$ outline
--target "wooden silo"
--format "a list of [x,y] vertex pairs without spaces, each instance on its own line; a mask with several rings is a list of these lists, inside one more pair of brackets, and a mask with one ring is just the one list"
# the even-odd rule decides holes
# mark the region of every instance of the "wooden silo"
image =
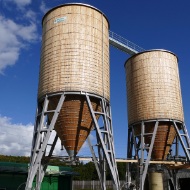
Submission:
[[[42,22],[43,28],[40,71],[38,94],[38,101],[48,94],[55,94],[61,92],[73,92],[73,94],[67,96],[62,107],[55,126],[55,129],[60,139],[70,156],[76,155],[91,131],[92,127],[92,119],[85,98],[74,93],[77,92],[85,92],[103,97],[109,101],[110,97],[109,55],[109,24],[107,19],[103,13],[97,9],[89,5],[75,3],[71,4],[65,4],[54,8],[47,12],[44,17]],[[50,97],[49,110],[54,109],[57,104],[58,100],[55,96]],[[96,98],[92,98],[91,100],[94,111],[99,111],[100,107],[99,102]],[[50,119],[52,116],[50,113],[49,115]]]
[[[137,54],[128,59],[125,64],[126,72],[127,89],[128,111],[128,124],[134,126],[134,131],[136,136],[141,135],[141,126],[140,122],[145,120],[145,134],[152,134],[155,125],[153,121],[161,119],[162,120],[159,124],[155,139],[151,158],[155,160],[165,160],[168,153],[175,137],[176,136],[176,132],[173,125],[169,120],[175,120],[180,122],[184,121],[181,93],[180,83],[179,79],[178,62],[176,55],[168,51],[164,50],[152,50]],[[145,144],[150,144],[151,140],[151,135],[146,135],[145,138]]]

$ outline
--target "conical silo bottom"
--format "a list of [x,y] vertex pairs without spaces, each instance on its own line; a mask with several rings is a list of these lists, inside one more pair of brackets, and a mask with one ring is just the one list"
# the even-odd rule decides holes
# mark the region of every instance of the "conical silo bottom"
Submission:
[[[86,140],[93,126],[92,118],[87,104],[85,96],[75,95],[67,95],[60,112],[57,121],[55,125],[55,130],[57,133],[61,141],[70,157],[75,157]],[[94,111],[100,111],[100,109],[99,100],[95,98],[91,98],[91,103]],[[51,109],[56,106],[58,101],[55,97],[50,100],[50,105]]]
[[[170,150],[172,144],[175,138],[176,134],[176,132],[174,126],[169,122],[159,122],[159,123],[155,139],[152,151],[151,159],[154,160],[165,160]],[[153,133],[155,125],[155,122],[149,122],[145,123],[145,133]],[[135,135],[139,135],[141,132],[141,127],[140,125],[136,125],[134,129],[135,133]],[[145,138],[145,144],[150,145],[152,137],[152,135],[146,135]]]

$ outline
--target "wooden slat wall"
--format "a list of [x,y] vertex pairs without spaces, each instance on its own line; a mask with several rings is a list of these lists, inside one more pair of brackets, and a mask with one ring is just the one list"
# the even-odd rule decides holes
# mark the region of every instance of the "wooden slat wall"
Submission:
[[180,121],[184,121],[183,109],[182,104],[181,92],[178,67],[177,58],[174,54],[164,51],[159,50],[155,51],[152,51],[141,53],[131,58],[127,61],[125,66],[126,70],[128,108],[128,118],[129,124],[143,120],[162,118],[175,119]]
[[[110,99],[110,91],[109,46],[109,23],[103,14],[92,7],[84,6],[81,4],[71,4],[69,5],[63,5],[49,11],[45,16],[43,20],[43,30],[41,56],[40,74],[39,79],[38,98],[50,93],[54,93],[62,91],[81,91],[95,94],[104,97],[108,100]],[[55,129],[62,143],[68,152],[73,150],[75,155],[77,154],[90,132],[92,127],[92,120],[86,101],[80,96],[74,95],[72,96],[67,96],[62,108],[55,126]],[[91,99],[94,111],[100,111],[100,107],[99,100],[95,99]],[[50,98],[49,110],[55,109],[58,101],[57,98]],[[61,19],[63,21],[55,23],[55,19]],[[51,119],[53,115],[49,114],[49,118]]]
[[[91,117],[86,100],[85,98],[77,95],[69,95],[71,96],[67,96],[64,103],[55,126],[55,129],[62,143],[67,151],[70,150],[74,151],[74,155],[76,155],[82,146],[89,134],[93,126]],[[95,98],[91,98],[91,103],[94,111],[99,111],[101,110],[99,101]],[[55,105],[57,105],[58,101],[58,99],[53,97],[50,101],[49,111],[55,109]],[[52,118],[52,115],[49,115],[50,119]],[[98,115],[97,118],[98,120]]]
[[[184,120],[180,85],[178,68],[177,57],[173,54],[169,52],[161,50],[154,50],[135,55],[128,60],[125,65],[126,71],[127,88],[128,110],[128,121],[129,125],[138,122],[145,120],[160,119],[171,119],[178,120],[183,122]],[[154,160],[162,160],[166,159],[166,158],[176,134],[174,127],[170,122],[160,122],[158,128],[151,158]],[[155,122],[145,123],[145,133],[152,133],[154,129]],[[141,133],[141,126],[136,124],[135,129],[135,133],[136,135]],[[150,144],[151,140],[151,136],[145,136],[145,144]]]
[[[109,55],[109,25],[107,19],[98,11],[90,7],[79,5],[69,5],[56,8],[48,13],[43,20],[43,34],[42,39],[41,60],[39,84],[38,96],[39,98],[47,93],[62,91],[83,91],[97,94],[104,97],[109,100],[110,96]],[[54,23],[56,19],[65,17],[65,20],[58,23]]]

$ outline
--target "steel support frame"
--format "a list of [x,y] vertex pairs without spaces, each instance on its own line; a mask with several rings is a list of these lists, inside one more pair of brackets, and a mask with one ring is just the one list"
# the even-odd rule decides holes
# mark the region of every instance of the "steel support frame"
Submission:
[[[59,97],[59,101],[55,110],[48,110],[49,100],[50,102],[48,94],[46,95],[43,101],[38,103],[38,106],[36,116],[36,120],[34,128],[33,138],[31,154],[30,165],[28,176],[25,189],[27,190],[31,190],[32,188],[32,184],[34,180],[34,179],[36,175],[36,185],[35,190],[40,190],[41,183],[45,174],[46,167],[45,163],[42,163],[42,158],[45,157],[45,154],[49,139],[53,130],[60,111],[63,104],[65,98],[65,94],[63,93],[60,95],[54,95]],[[52,145],[51,144],[52,148],[50,150],[49,156],[51,156],[57,140],[57,136],[56,136]],[[52,113],[53,115],[52,120],[48,121],[47,115],[49,114]]]
[[[178,154],[179,143],[179,141],[181,145],[186,156],[188,162],[190,162],[190,141],[188,133],[186,127],[184,123],[180,121],[167,119],[158,119],[156,120],[148,120],[139,122],[129,126],[128,129],[128,137],[127,158],[130,159],[136,159],[138,160],[139,172],[138,170],[139,180],[139,184],[137,181],[136,188],[140,190],[144,190],[144,185],[149,163],[151,159],[151,156],[155,139],[158,127],[160,122],[166,121],[171,123],[174,127],[176,131],[176,139],[174,145],[176,146],[175,149],[175,153]],[[126,188],[130,190],[131,178],[131,164],[129,163],[127,167],[126,176]],[[154,128],[153,133],[145,133],[145,128],[144,130],[145,124],[148,122],[154,122]],[[141,126],[141,134],[139,135],[135,135],[134,131],[134,127],[138,124],[142,125]],[[149,145],[145,144],[144,139],[146,135],[152,135],[151,142]],[[144,156],[146,149],[147,151],[148,149],[148,154],[145,160]],[[172,180],[175,181],[175,189],[177,190],[178,189],[176,181],[176,178]]]
[[[107,189],[106,188],[106,162],[111,174],[113,183],[114,185],[114,189],[119,190],[120,188],[118,173],[115,158],[115,154],[113,138],[112,124],[111,113],[111,109],[108,101],[104,98],[96,95],[83,92],[62,92],[58,93],[52,94],[47,95],[40,100],[39,99],[36,115],[36,119],[34,129],[32,146],[30,164],[25,190],[29,190],[33,189],[32,185],[36,175],[36,183],[35,190],[40,190],[41,185],[47,166],[49,160],[52,155],[55,146],[58,138],[58,136],[56,135],[52,144],[47,144],[54,129],[55,124],[62,106],[67,95],[78,95],[85,96],[92,118],[96,132],[97,141],[98,149],[98,160],[94,153],[92,144],[90,146],[90,139],[88,139],[91,151],[103,190]],[[95,112],[93,109],[90,98],[95,98],[99,99],[102,110],[101,112]],[[57,96],[59,99],[57,106],[55,110],[48,110],[48,106],[51,99],[49,98]],[[103,128],[100,128],[97,120],[96,115],[100,115],[103,116],[104,124]],[[52,146],[51,147],[48,156],[46,156],[46,149],[48,145]],[[49,113],[54,114],[50,122],[47,116]]]
[[[184,123],[180,122],[174,120],[173,123],[174,126],[176,131],[177,135],[175,139],[173,145],[174,143],[175,149],[175,153],[176,159],[179,155],[179,145],[180,143],[186,156],[186,161],[190,163],[190,140],[187,129]],[[171,169],[173,170],[168,169],[168,172],[172,182],[175,190],[179,190],[180,189],[177,174],[179,169]]]
[[[89,137],[88,142],[92,155],[93,160],[95,164],[98,175],[100,179],[102,189],[105,190],[106,188],[106,162],[107,164],[108,169],[109,168],[113,183],[113,188],[118,190],[120,189],[120,185],[117,167],[115,159],[114,141],[113,136],[112,122],[111,109],[109,102],[106,99],[102,98],[98,99],[100,100],[101,112],[98,112],[94,111],[90,100],[90,96],[86,94],[86,97],[89,109],[93,120],[94,128],[96,132],[96,139],[97,141],[95,146],[96,146],[98,150],[96,154],[93,147]],[[97,115],[104,117],[103,118],[103,125],[101,128],[100,126],[97,119]],[[97,156],[95,155],[98,154]]]

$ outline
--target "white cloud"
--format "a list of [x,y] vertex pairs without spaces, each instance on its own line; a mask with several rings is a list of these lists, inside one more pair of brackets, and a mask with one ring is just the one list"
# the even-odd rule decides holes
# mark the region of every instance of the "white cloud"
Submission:
[[6,0],[6,2],[14,3],[15,4],[20,8],[21,8],[30,4],[31,2],[31,0]]
[[18,60],[19,54],[19,49],[14,48],[16,49],[15,50],[11,48],[7,51],[5,52],[0,52],[0,74],[2,74],[2,71],[8,66],[14,65],[17,60]]
[[25,27],[23,26],[20,27],[19,32],[17,35],[19,36],[24,40],[30,42],[35,41],[38,37],[37,32],[36,34],[37,28],[36,24],[32,23],[31,24]]
[[[34,128],[32,124],[25,125],[21,124],[15,124],[11,122],[11,118],[0,116],[0,154],[6,155],[21,156],[30,156],[32,143],[33,133]],[[61,142],[58,138],[58,141],[54,150],[53,154],[56,155],[66,155],[66,151],[60,151],[61,147]],[[48,144],[53,142],[56,133],[53,131],[49,141]],[[47,150],[47,154],[49,151],[49,146],[48,145]]]
[[22,25],[17,23],[10,19],[8,19],[2,16],[0,16],[0,73],[3,73],[3,71],[7,66],[14,65],[18,59],[21,49],[25,47],[30,43],[35,42],[39,37],[37,33],[37,25],[31,22],[30,24],[26,25]]
[[34,11],[30,10],[28,10],[25,15],[26,18],[32,20],[30,21],[34,21],[35,23],[37,15],[36,14]]
[[42,1],[40,7],[40,11],[41,9],[42,13],[46,13],[49,9],[44,2],[45,1]]
[[11,119],[9,118],[0,116],[0,153],[4,155],[28,156],[30,155],[31,147],[32,142],[33,128],[32,124],[25,125],[21,124],[15,124],[11,123]]
[[[32,143],[33,133],[34,128],[32,124],[22,125],[24,124],[16,124],[12,123],[11,118],[5,117],[4,117],[0,115],[0,154],[4,155],[21,156],[30,156]],[[60,150],[61,148],[61,142],[59,138],[58,141],[56,145],[54,150],[53,155],[60,156],[67,156],[66,150]],[[87,143],[85,142],[83,146],[79,152],[79,155],[86,156],[91,156],[90,150]],[[56,133],[57,132],[53,131],[49,141],[48,144],[52,143],[55,137]],[[47,153],[49,153],[50,147],[51,146],[47,146],[46,154]],[[90,135],[91,139],[93,139],[92,135]]]

